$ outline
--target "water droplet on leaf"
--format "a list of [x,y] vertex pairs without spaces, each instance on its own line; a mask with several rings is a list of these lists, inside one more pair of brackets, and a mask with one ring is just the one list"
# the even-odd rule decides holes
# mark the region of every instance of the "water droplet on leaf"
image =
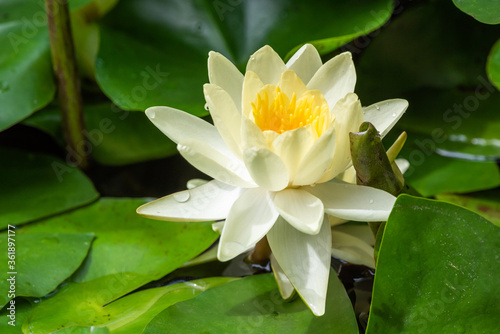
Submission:
[[3,81],[0,81],[0,93],[2,93],[7,91],[11,88],[10,87],[7,82]]
[[190,195],[189,191],[182,191],[184,192],[179,192],[174,194],[173,196],[176,201],[180,203],[182,203],[186,202],[190,199]]

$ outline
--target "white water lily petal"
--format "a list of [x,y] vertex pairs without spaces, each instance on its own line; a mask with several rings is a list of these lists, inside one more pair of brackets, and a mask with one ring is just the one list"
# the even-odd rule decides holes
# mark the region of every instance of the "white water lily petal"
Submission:
[[352,164],[352,160],[350,152],[350,143],[349,132],[358,132],[363,120],[362,108],[359,100],[356,94],[352,93],[349,93],[336,104],[332,111],[336,116],[335,120],[336,138],[336,145],[334,157],[328,171],[318,182],[326,182],[330,180],[346,170]]
[[294,71],[300,78],[306,85],[322,65],[322,62],[319,54],[315,47],[310,44],[305,44],[292,56],[286,64],[287,68]]
[[274,203],[276,208],[282,217],[291,225],[301,232],[313,235],[319,233],[324,216],[324,207],[322,202],[317,198],[306,191],[299,189],[291,189],[285,189],[275,194]]
[[193,189],[200,186],[205,184],[209,182],[209,181],[202,179],[194,178],[196,179],[191,179],[187,181],[186,188],[189,189]]
[[334,124],[332,123],[325,133],[314,143],[309,151],[302,160],[298,168],[298,172],[292,182],[293,186],[300,186],[313,184],[325,174],[331,165],[332,160],[336,151],[336,133]]
[[299,167],[299,165],[304,157],[309,151],[317,139],[317,135],[312,129],[310,125],[285,132],[279,135],[273,140],[272,145],[273,150],[283,161],[289,173],[290,179],[294,179]]
[[230,96],[240,112],[242,96],[242,89],[244,77],[242,73],[238,70],[234,64],[221,54],[217,52],[210,51],[208,61],[208,70],[209,80],[211,84],[215,84],[227,92]]
[[234,186],[247,188],[256,186],[241,160],[224,155],[219,152],[206,143],[195,139],[187,139],[180,142],[177,147],[181,155],[192,165],[199,170],[215,179],[227,184]]
[[405,159],[401,158],[399,158],[394,161],[398,167],[402,174],[403,174],[409,169],[410,165],[409,161]]
[[307,90],[307,88],[303,81],[298,77],[296,73],[291,70],[287,70],[282,73],[279,81],[278,85],[283,93],[291,100],[294,93],[296,94],[297,99],[301,97]]
[[251,56],[247,64],[246,71],[250,71],[255,72],[264,84],[271,84],[276,85],[280,78],[281,73],[287,69],[286,66],[281,58],[270,46],[266,45],[258,50],[253,54]]
[[178,144],[182,139],[196,139],[205,142],[218,151],[226,154],[230,152],[227,146],[217,130],[214,126],[198,117],[194,116],[183,111],[168,107],[151,107],[146,110],[146,114],[154,125],[160,130],[169,138],[174,142]]
[[273,273],[277,283],[280,294],[283,299],[287,300],[292,297],[295,290],[293,286],[286,276],[282,269],[278,263],[272,253],[270,257],[270,262]]
[[345,95],[354,91],[356,80],[356,75],[351,53],[345,52],[333,58],[321,66],[308,83],[306,88],[320,90],[323,94],[329,105],[330,109],[332,109],[340,99],[344,97]]
[[279,215],[272,202],[271,195],[265,189],[259,188],[253,188],[251,189],[245,189],[240,196],[232,206],[225,223],[223,229],[219,244],[218,255],[219,261],[227,261],[235,257],[249,249],[266,235],[275,222]]
[[241,151],[239,144],[241,141],[241,130],[242,114],[237,108],[228,92],[216,85],[212,84],[204,84],[204,94],[215,126],[223,139],[227,145],[236,156],[241,157]]
[[267,138],[257,125],[246,117],[243,117],[241,125],[241,139],[242,137],[241,144],[242,150],[253,147],[258,148],[265,149],[269,148]]
[[279,191],[287,187],[289,180],[288,172],[287,172],[286,167],[281,159],[273,152],[267,149],[261,149],[254,147],[246,149],[243,153],[243,159],[250,175],[255,183],[264,188],[271,191]]
[[350,263],[367,266],[371,268],[375,268],[374,251],[374,246],[375,240],[372,232],[370,228],[366,223],[362,225],[343,225],[332,228],[332,255]]
[[320,316],[324,314],[328,281],[330,269],[331,255],[331,233],[329,224],[323,224],[320,232],[316,235],[311,235],[303,233],[297,230],[280,217],[267,235],[272,252],[283,271],[301,297],[315,315]]
[[260,90],[264,87],[264,84],[258,76],[257,74],[251,71],[247,71],[245,74],[242,91],[242,104],[241,109],[244,115],[248,117],[252,112],[252,108],[251,103],[257,99],[257,95]]
[[333,216],[347,220],[373,222],[380,221],[386,221],[394,205],[396,197],[384,191],[375,188],[347,183],[337,180],[332,180],[326,183],[318,184],[313,187],[304,187],[303,189],[309,192],[320,199],[323,203],[325,208],[325,212]]
[[191,221],[205,221],[225,219],[228,215],[231,206],[239,196],[241,192],[241,188],[236,188],[215,180],[213,180],[203,185],[190,190],[181,191],[145,204],[141,206],[137,209],[137,213],[143,216],[154,219],[170,221],[178,221],[182,222]]
[[226,221],[220,221],[212,224],[212,228],[214,232],[218,233],[220,235],[222,232],[225,222]]
[[392,99],[375,103],[367,107],[363,108],[364,117],[364,121],[372,123],[379,132],[382,138],[387,134],[401,117],[406,110],[408,106],[408,102],[403,99]]
[[345,182],[353,184],[356,184],[356,171],[354,167],[355,166],[351,166],[343,172],[344,173],[339,174],[337,178]]

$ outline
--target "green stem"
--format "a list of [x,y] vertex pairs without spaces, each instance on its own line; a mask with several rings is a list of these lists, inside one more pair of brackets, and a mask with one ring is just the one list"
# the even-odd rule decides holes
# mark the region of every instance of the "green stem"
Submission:
[[58,91],[64,136],[67,144],[67,150],[74,159],[75,164],[82,168],[86,168],[88,164],[87,150],[85,136],[82,100],[81,94],[80,81],[77,69],[73,42],[72,37],[69,9],[67,0],[45,0],[48,23],[52,59],[53,67],[58,86]]

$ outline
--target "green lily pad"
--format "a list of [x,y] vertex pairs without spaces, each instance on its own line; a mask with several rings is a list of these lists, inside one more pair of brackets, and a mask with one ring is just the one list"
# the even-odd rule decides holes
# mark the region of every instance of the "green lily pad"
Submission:
[[500,8],[500,0],[453,0],[453,2],[460,10],[469,15],[480,22],[488,24],[496,24],[500,23],[500,11],[497,9]]
[[13,305],[9,304],[4,308],[0,312],[0,317],[3,321],[0,321],[0,332],[4,334],[23,334],[22,329],[22,325],[26,320],[30,312],[31,312],[32,306],[28,301],[22,298],[17,298],[13,300]]
[[[1,233],[0,238],[0,248],[9,251],[2,254],[2,273],[0,277],[0,306],[4,306],[13,296],[38,297],[43,297],[52,291],[62,282],[75,272],[86,257],[94,235],[93,233],[63,234],[57,233],[21,234],[14,233],[17,231],[11,229],[8,233]],[[10,293],[12,285],[16,286],[14,292]]]
[[31,221],[66,211],[92,202],[99,196],[90,180],[79,170],[52,156],[8,149],[0,149],[0,156],[2,160],[0,167],[0,183],[2,187],[0,194],[0,228],[6,228],[8,224],[13,225],[23,224]]
[[94,292],[98,288],[102,288],[100,279],[84,283],[77,288],[69,285],[60,289],[59,294],[45,301],[42,306],[34,309],[26,327],[38,333],[51,332],[53,328],[72,325],[101,327],[109,329],[113,333],[141,333],[148,323],[159,313],[168,307],[178,302],[192,298],[209,289],[226,283],[235,279],[224,277],[211,278],[182,283],[173,284],[168,286],[140,291],[126,296],[104,306],[98,295],[92,301],[93,307],[91,313],[88,304],[87,288]]
[[[105,165],[122,165],[166,157],[177,153],[176,145],[160,132],[156,128],[142,112],[131,112],[122,110],[109,103],[84,106],[85,114],[86,136],[92,157],[98,162]],[[23,122],[24,124],[36,127],[50,134],[62,145],[63,141],[60,114],[56,107],[41,110]]]
[[87,327],[73,326],[75,327],[65,328],[54,332],[54,334],[102,334],[106,334],[110,333],[108,329],[107,328],[91,327]]
[[480,215],[494,224],[500,227],[500,191],[497,189],[481,192],[463,195],[443,194],[437,196],[437,199],[448,202],[465,207],[470,210]]
[[500,229],[475,213],[452,204],[402,195],[398,199],[386,225],[378,260],[373,292],[373,296],[367,333],[399,334],[404,333],[495,333],[499,330],[498,317],[500,310],[500,296],[498,256],[500,249]]
[[47,30],[45,20],[45,11],[43,5],[34,5],[32,1],[19,0],[17,1],[5,1],[0,4],[0,44],[3,50],[0,54],[0,104],[3,108],[0,112],[0,131],[12,126],[47,104],[53,99],[56,90],[53,78]]
[[34,333],[44,333],[53,331],[62,326],[88,326],[106,319],[96,319],[101,313],[103,306],[117,299],[151,281],[159,279],[199,254],[213,243],[218,235],[212,231],[210,222],[194,223],[175,223],[145,219],[135,214],[135,209],[146,201],[139,199],[118,199],[104,198],[87,207],[22,227],[18,233],[43,233],[49,231],[56,233],[81,233],[94,232],[96,237],[86,260],[78,271],[73,275],[71,280],[54,295],[39,302],[33,311],[27,328]]
[[340,333],[344,334],[359,333],[352,306],[343,286],[333,271],[330,276],[325,316],[315,317],[299,297],[290,302],[285,302],[281,297],[272,274],[250,276],[209,290],[193,299],[173,305],[162,312],[150,322],[143,333],[147,334],[168,333],[270,333]]
[[491,50],[488,58],[487,67],[487,72],[490,79],[496,87],[498,89],[500,89],[500,40],[498,40],[494,45]]
[[[386,0],[358,0],[355,7],[347,3],[318,0],[311,3],[295,0],[266,1],[262,0],[240,1],[164,0],[123,0],[106,16],[101,25],[101,41],[96,62],[96,74],[99,85],[115,104],[126,110],[143,110],[154,105],[166,105],[181,109],[199,116],[209,114],[204,108],[202,85],[207,82],[207,55],[210,50],[220,51],[242,68],[250,55],[263,45],[269,44],[283,57],[293,48],[307,41],[315,41],[323,54],[379,27],[392,15],[393,2]],[[311,21],[323,23],[319,25],[306,24]]]
[[[400,154],[400,157],[407,159],[411,165],[404,175],[405,181],[422,195],[426,197],[444,193],[465,193],[494,188],[500,185],[500,172],[497,164],[493,161],[476,161],[444,156],[437,153],[437,146],[442,134],[438,136],[425,136],[412,132],[408,131],[408,138]],[[395,128],[387,138],[388,142],[392,142],[390,138],[395,138],[394,134],[399,132]]]
[[[422,88],[447,89],[458,87],[467,87],[476,88],[479,75],[485,78],[484,65],[491,47],[500,35],[500,26],[488,26],[468,18],[455,8],[451,1],[427,1],[408,8],[391,22],[370,44],[357,64],[358,79],[356,90],[364,105],[396,97],[405,98],[404,93]],[[413,112],[413,101],[409,100],[410,104],[408,112]],[[454,106],[449,104],[440,114]],[[432,101],[434,96],[427,96],[426,101]]]

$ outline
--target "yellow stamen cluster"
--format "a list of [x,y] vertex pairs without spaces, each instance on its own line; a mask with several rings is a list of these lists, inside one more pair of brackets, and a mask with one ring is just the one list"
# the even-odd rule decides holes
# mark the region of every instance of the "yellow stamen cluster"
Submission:
[[254,122],[263,131],[270,130],[281,134],[287,131],[296,129],[310,124],[319,137],[328,126],[331,120],[330,111],[328,105],[320,91],[308,91],[308,94],[303,94],[298,100],[295,92],[290,99],[277,85],[273,96],[269,96],[268,91],[264,88],[258,93],[255,101],[251,102]]

